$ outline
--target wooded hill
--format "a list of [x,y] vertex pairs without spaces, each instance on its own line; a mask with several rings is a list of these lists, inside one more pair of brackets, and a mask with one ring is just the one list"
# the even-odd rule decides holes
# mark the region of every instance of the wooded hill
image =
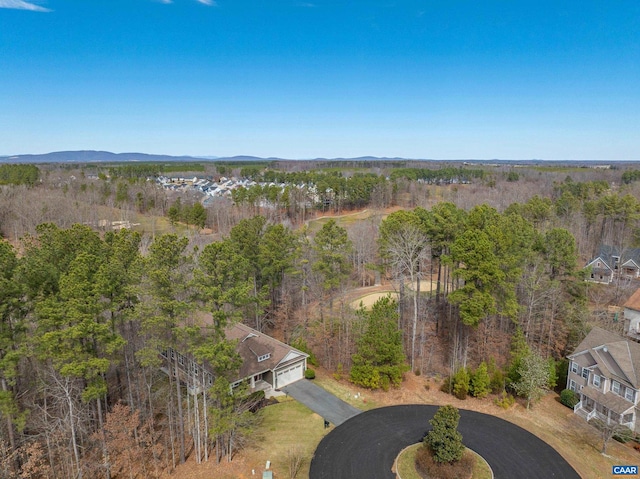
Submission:
[[[312,353],[320,365],[342,376],[355,369],[354,381],[366,381],[369,387],[402,387],[401,374],[448,374],[486,362],[505,369],[511,364],[514,336],[544,359],[561,360],[593,324],[618,329],[607,307],[622,301],[636,284],[622,281],[608,287],[585,284],[581,267],[601,242],[624,248],[635,245],[640,211],[638,184],[628,170],[484,168],[482,174],[469,175],[470,184],[441,184],[418,180],[445,174],[391,175],[391,171],[323,171],[308,181],[325,181],[336,195],[315,205],[295,198],[266,207],[261,203],[221,201],[206,211],[208,233],[165,221],[165,227],[185,234],[127,230],[105,231],[97,223],[106,214],[138,220],[152,217],[158,226],[177,198],[144,178],[127,178],[95,168],[41,167],[35,186],[9,185],[0,188],[0,231],[12,242],[0,241],[0,405],[2,444],[0,468],[5,477],[156,477],[193,454],[198,461],[231,458],[255,420],[256,397],[241,387],[229,395],[229,384],[239,361],[221,332],[228,322],[240,321]],[[208,395],[164,373],[175,365],[159,353],[171,346],[199,362],[207,361],[217,373]],[[350,304],[361,295],[355,288],[372,285],[378,276],[399,301],[385,300],[369,312],[355,310]],[[364,191],[361,203],[352,200],[347,178],[363,178]],[[367,214],[313,220],[318,214],[347,213],[354,207],[367,208]],[[226,175],[239,175],[243,166],[221,165]],[[199,198],[180,196],[181,204],[194,204]],[[268,169],[260,168],[251,174],[269,175]],[[295,163],[281,175],[295,173]]]

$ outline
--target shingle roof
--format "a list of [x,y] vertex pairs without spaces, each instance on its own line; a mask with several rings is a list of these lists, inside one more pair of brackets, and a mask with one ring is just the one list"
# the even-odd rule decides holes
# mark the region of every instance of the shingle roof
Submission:
[[600,404],[604,404],[613,411],[618,414],[624,414],[635,406],[625,399],[613,394],[606,394],[596,389],[589,387],[585,387],[579,392]]
[[576,360],[579,355],[587,353],[591,355],[593,360],[597,363],[599,368],[604,368],[613,375],[628,383],[637,389],[640,384],[640,344],[634,342],[626,339],[616,334],[597,327],[594,327],[591,331],[578,346],[573,354],[568,357]]
[[623,306],[624,306],[624,308],[632,309],[638,311],[640,311],[640,288],[634,292],[631,297],[627,300]]
[[[613,256],[617,256],[619,259],[619,264],[621,265],[628,262],[629,260],[633,260],[636,264],[640,264],[640,248],[626,248],[620,249],[610,245],[601,245],[597,254],[594,255],[594,259],[600,258],[613,270],[614,263]],[[592,261],[587,264],[591,264]]]
[[[277,368],[284,359],[292,352],[297,356],[304,357],[308,355],[269,336],[240,323],[225,328],[225,334],[228,340],[238,340],[237,350],[242,358],[242,363],[239,374],[239,378],[244,378]],[[268,354],[269,358],[259,361],[258,358]]]

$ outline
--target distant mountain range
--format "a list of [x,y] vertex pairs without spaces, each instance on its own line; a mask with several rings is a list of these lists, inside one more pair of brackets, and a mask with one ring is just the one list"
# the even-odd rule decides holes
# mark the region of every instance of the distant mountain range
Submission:
[[636,161],[610,160],[602,160],[594,161],[590,160],[570,161],[532,159],[526,160],[486,159],[483,160],[475,159],[442,160],[392,157],[386,157],[364,156],[352,158],[312,158],[298,159],[271,157],[265,158],[246,155],[241,155],[229,157],[205,156],[179,156],[139,153],[114,153],[106,151],[80,150],[82,151],[65,151],[42,154],[27,154],[8,156],[0,156],[0,164],[5,163],[80,163],[141,162],[203,162],[207,161],[226,162],[279,161],[317,161],[388,162],[405,161],[410,162],[465,163],[491,165],[501,164],[506,165],[532,165],[539,164],[552,165],[591,166],[598,163],[606,165],[638,163]]
[[19,163],[68,163],[105,162],[117,162],[130,161],[141,162],[178,161],[201,161],[204,159],[188,156],[179,156],[161,155],[138,153],[115,153],[104,151],[81,150],[83,151],[65,151],[42,154],[28,154],[9,156],[0,156],[0,162]]
[[[276,161],[285,159],[273,157],[266,158],[244,155],[229,157],[203,156],[179,156],[139,153],[114,153],[106,151],[80,150],[82,151],[65,151],[42,154],[27,154],[8,156],[0,156],[0,163],[79,163],[102,162],[182,162],[205,161]],[[369,156],[354,158],[317,158],[313,160],[330,161],[401,161],[406,159],[400,158],[384,158]]]

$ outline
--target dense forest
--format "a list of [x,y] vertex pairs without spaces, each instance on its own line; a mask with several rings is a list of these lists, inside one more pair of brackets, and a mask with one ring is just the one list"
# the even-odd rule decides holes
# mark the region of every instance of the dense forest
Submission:
[[[261,398],[241,386],[228,393],[239,361],[223,330],[238,320],[310,353],[319,366],[369,388],[402,387],[402,374],[455,376],[472,370],[513,375],[514,353],[525,349],[555,367],[595,324],[617,331],[622,327],[610,307],[620,305],[638,285],[626,280],[607,286],[584,282],[584,265],[603,243],[625,250],[638,244],[640,208],[637,170],[621,166],[609,169],[419,164],[316,164],[313,172],[301,170],[297,162],[270,164],[181,165],[185,170],[155,165],[42,165],[27,168],[4,164],[0,197],[0,417],[0,477],[158,477],[192,455],[199,461],[231,459],[251,430]],[[170,191],[160,187],[153,176],[172,173],[181,176],[248,178],[257,183],[203,206],[204,196],[193,190]],[[177,379],[178,357],[166,352],[171,348],[213,370],[213,379],[195,371],[186,382]],[[376,284],[393,293],[366,309],[353,303]],[[553,380],[562,384],[561,372]]]

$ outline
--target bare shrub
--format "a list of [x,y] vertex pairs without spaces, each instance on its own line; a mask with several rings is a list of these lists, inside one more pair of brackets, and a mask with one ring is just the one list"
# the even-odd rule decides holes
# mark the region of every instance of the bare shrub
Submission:
[[289,473],[289,479],[295,479],[303,464],[304,460],[304,454],[302,448],[299,446],[294,446],[289,449],[287,453],[287,457]]
[[433,456],[428,447],[420,447],[416,453],[416,469],[420,476],[426,479],[434,478],[443,479],[466,479],[471,478],[474,464],[476,459],[471,452],[466,451],[463,456],[459,461],[452,463],[439,463],[433,460]]

